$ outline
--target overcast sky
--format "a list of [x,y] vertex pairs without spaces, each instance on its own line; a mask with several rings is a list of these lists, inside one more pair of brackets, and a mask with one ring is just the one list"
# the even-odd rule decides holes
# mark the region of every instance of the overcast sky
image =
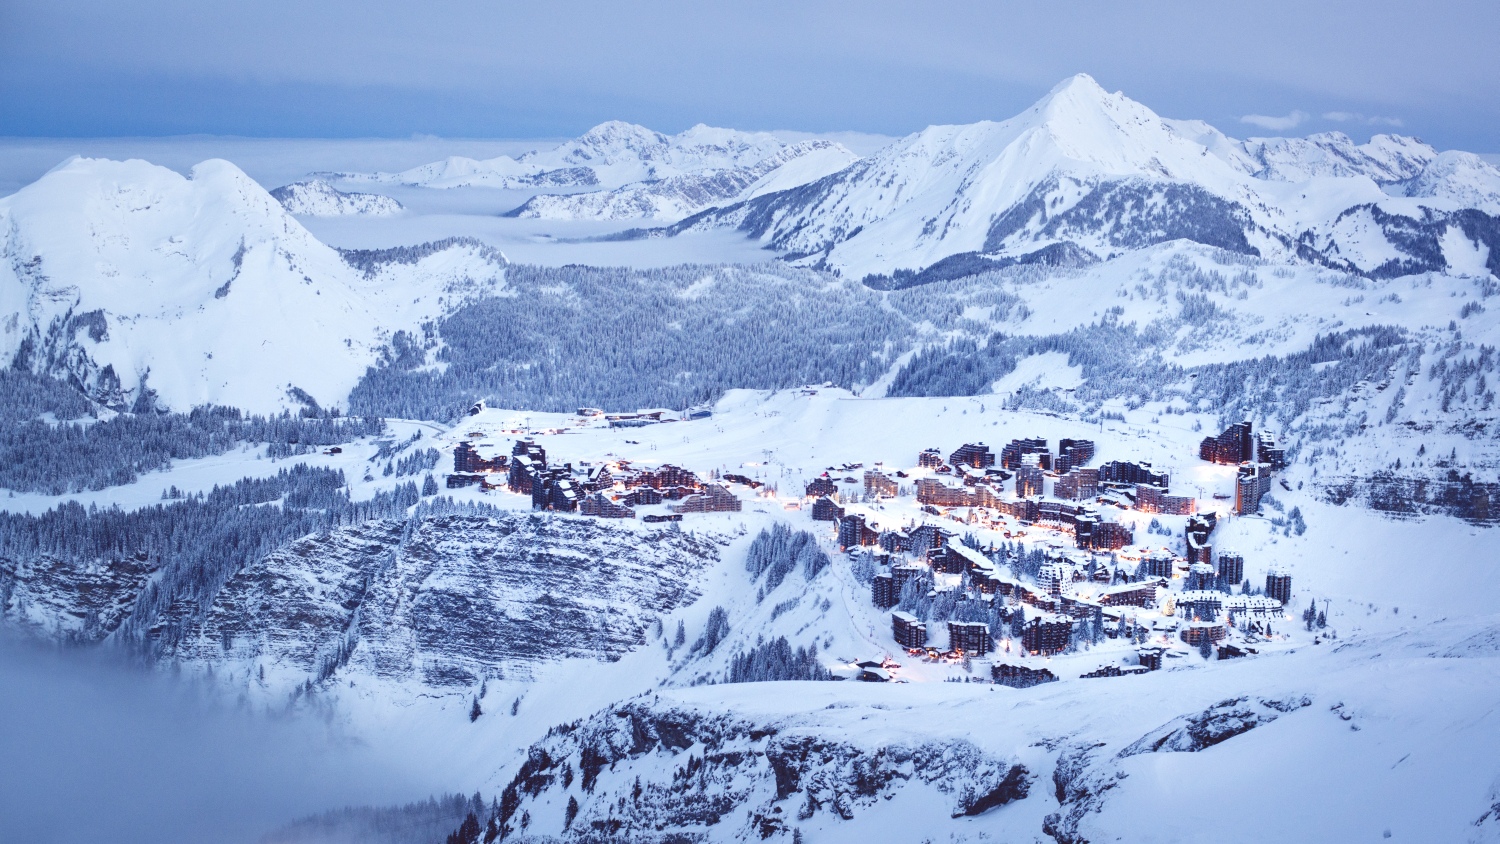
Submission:
[[203,133],[311,137],[442,135],[452,137],[552,137],[575,134],[604,119],[625,119],[670,132],[701,122],[750,129],[853,130],[900,135],[933,123],[1007,118],[1065,77],[1081,71],[1171,117],[1202,117],[1235,136],[1342,129],[1361,139],[1376,131],[1408,131],[1440,146],[1500,153],[1500,2],[1437,2],[1258,0],[1254,2],[847,2],[530,2],[246,0],[6,0],[0,4],[0,135],[98,136]]

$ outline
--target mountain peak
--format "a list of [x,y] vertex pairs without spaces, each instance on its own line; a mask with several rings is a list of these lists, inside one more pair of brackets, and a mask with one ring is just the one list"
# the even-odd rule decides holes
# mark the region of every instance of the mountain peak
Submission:
[[1049,99],[1064,93],[1071,93],[1090,96],[1101,97],[1108,96],[1108,92],[1090,75],[1086,73],[1077,73],[1061,81],[1051,89],[1047,97]]
[[1084,73],[1079,73],[1060,82],[1032,107],[1035,111],[1050,114],[1073,112],[1082,109],[1097,109],[1107,107],[1124,97],[1117,94],[1111,94],[1098,84],[1094,78]]

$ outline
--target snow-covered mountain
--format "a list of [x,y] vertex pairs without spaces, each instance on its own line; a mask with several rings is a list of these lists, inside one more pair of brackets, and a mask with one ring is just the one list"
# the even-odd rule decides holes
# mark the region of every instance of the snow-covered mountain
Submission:
[[452,256],[399,265],[402,271],[380,278],[353,268],[339,252],[317,240],[272,196],[228,161],[206,160],[186,176],[146,162],[74,158],[0,203],[0,358],[19,368],[66,378],[109,407],[186,407],[217,402],[262,412],[295,405],[287,391],[294,386],[327,406],[339,406],[393,331],[440,312],[446,279],[493,280],[503,256],[480,247],[465,247],[462,268],[452,266]]
[[1376,135],[1367,144],[1357,145],[1344,133],[1332,132],[1312,135],[1305,138],[1251,138],[1237,144],[1253,163],[1248,169],[1255,176],[1273,181],[1303,182],[1315,177],[1347,177],[1366,176],[1382,185],[1414,178],[1438,155],[1432,147],[1414,138],[1386,134]]
[[291,214],[320,217],[329,217],[354,215],[387,216],[400,212],[403,207],[397,200],[378,194],[340,191],[324,179],[310,179],[289,184],[271,191],[271,195],[276,198]]
[[629,184],[612,190],[567,194],[539,194],[511,212],[512,216],[548,219],[589,220],[645,219],[672,222],[712,206],[741,201],[808,183],[841,170],[858,158],[839,144],[821,140],[796,142],[765,158],[743,166],[698,171]]
[[858,158],[842,145],[822,139],[787,143],[768,133],[754,133],[697,125],[677,135],[666,135],[632,124],[612,120],[550,150],[484,160],[454,157],[399,173],[339,174],[341,178],[440,188],[479,186],[523,190],[593,189],[575,193],[541,193],[510,212],[508,216],[563,220],[646,220],[673,222],[709,207],[733,203],[802,185],[839,171]]
[[[930,127],[815,183],[698,214],[660,234],[732,225],[793,258],[858,276],[922,270],[956,256],[1026,262],[1087,262],[1173,239],[1185,239],[1274,260],[1309,260],[1359,272],[1405,272],[1409,265],[1442,268],[1427,248],[1410,244],[1412,230],[1425,242],[1436,242],[1451,226],[1481,249],[1500,238],[1493,218],[1458,220],[1452,215],[1492,202],[1495,169],[1476,158],[1443,158],[1417,140],[1383,135],[1360,147],[1342,135],[1236,141],[1200,122],[1167,120],[1120,93],[1108,93],[1086,74],[1067,79],[1025,112],[1002,122]],[[1332,228],[1342,213],[1359,206],[1375,206],[1390,219],[1369,242],[1340,241],[1336,256],[1308,244],[1339,238]]]

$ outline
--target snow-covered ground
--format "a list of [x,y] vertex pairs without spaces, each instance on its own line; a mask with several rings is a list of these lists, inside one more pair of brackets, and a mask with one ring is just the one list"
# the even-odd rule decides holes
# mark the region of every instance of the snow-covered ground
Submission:
[[[875,609],[825,524],[811,521],[807,509],[786,510],[807,478],[854,462],[912,471],[919,449],[982,440],[996,447],[1016,436],[1090,437],[1099,444],[1098,460],[1145,459],[1173,472],[1175,491],[1199,494],[1205,507],[1230,486],[1230,472],[1196,460],[1197,433],[1184,426],[1113,422],[1090,426],[1044,414],[1005,412],[988,399],[861,399],[838,389],[810,388],[773,393],[732,392],[707,419],[622,429],[565,415],[488,409],[428,442],[448,446],[465,439],[497,453],[522,436],[544,445],[552,461],[628,460],[638,467],[671,463],[696,470],[741,473],[778,487],[777,498],[758,497],[742,486],[743,513],[688,516],[683,530],[732,537],[721,559],[698,583],[702,598],[662,618],[662,633],[616,663],[568,660],[542,667],[528,683],[488,680],[478,720],[467,718],[475,693],[439,693],[352,676],[322,692],[355,734],[460,788],[498,792],[511,780],[527,746],[550,728],[630,700],[654,712],[686,711],[867,749],[965,740],[998,759],[1016,760],[1037,777],[1028,797],[970,819],[949,819],[951,797],[914,780],[874,803],[854,803],[849,821],[825,808],[794,824],[808,840],[853,841],[896,830],[948,840],[1041,840],[1045,818],[1079,809],[1069,828],[1091,840],[1189,841],[1208,824],[1228,841],[1294,841],[1342,836],[1447,841],[1494,834],[1479,821],[1494,798],[1500,729],[1488,714],[1495,691],[1497,570],[1488,563],[1492,531],[1442,516],[1404,521],[1319,501],[1296,468],[1274,495],[1306,516],[1306,533],[1286,536],[1264,517],[1225,517],[1214,536],[1216,550],[1242,553],[1252,582],[1274,566],[1294,575],[1294,599],[1277,640],[1261,644],[1259,656],[1209,663],[1177,642],[1163,671],[1142,677],[1078,679],[1100,665],[1133,661],[1133,649],[1116,641],[1049,659],[998,654],[995,658],[1051,669],[1062,681],[1025,690],[944,680],[970,680],[962,665],[909,658],[892,641],[888,613]],[[730,654],[777,635],[818,646],[828,665],[895,655],[899,684],[815,683],[672,688],[722,671]],[[760,602],[742,564],[744,548],[759,530],[777,520],[815,533],[835,560],[830,570],[809,582],[796,573]],[[1169,723],[1238,699],[1275,719],[1196,752],[1122,752]],[[688,758],[725,749],[697,746],[625,760],[591,794],[572,788],[593,818],[635,781],[668,782]],[[768,771],[751,767],[735,774],[751,796],[713,831],[714,840],[752,839],[751,814],[776,805]],[[712,658],[692,658],[670,648],[671,632],[681,620],[692,643],[715,605],[729,609],[731,635]],[[1093,798],[1069,792],[1060,804],[1050,779],[1062,756],[1082,748],[1087,759],[1074,778],[1095,778]],[[526,805],[536,833],[557,832],[565,795],[550,791]],[[1265,817],[1224,824],[1226,794],[1279,808]],[[1328,628],[1308,633],[1295,617],[1311,598],[1327,608]],[[923,518],[907,498],[864,508],[883,519]],[[453,495],[510,507],[527,499],[469,488]],[[1124,513],[1144,539],[1147,515]],[[821,787],[843,788],[831,768]],[[772,617],[773,607],[793,599],[797,605]],[[1181,518],[1159,517],[1179,533]],[[798,812],[800,790],[784,811]]]
[[[1396,137],[1233,140],[1202,123],[1169,120],[1080,76],[1011,121],[927,129],[882,150],[883,139],[695,129],[674,137],[616,123],[569,142],[164,140],[0,142],[0,362],[71,379],[108,407],[224,403],[259,412],[301,407],[291,387],[338,408],[400,330],[424,335],[423,355],[450,341],[430,326],[476,296],[507,296],[507,262],[635,266],[764,262],[772,242],[847,272],[842,280],[800,269],[779,280],[800,294],[974,250],[1007,255],[1074,235],[1102,261],[1002,271],[861,296],[903,327],[875,359],[886,373],[864,388],[727,389],[707,418],[614,429],[598,417],[491,408],[454,422],[391,420],[387,436],[275,461],[258,446],[174,464],[121,487],[62,496],[10,493],[0,510],[38,515],[65,502],[131,511],[297,465],[342,469],[355,502],[426,477],[385,475],[379,450],[420,432],[415,449],[437,448],[440,495],[509,512],[462,509],[428,497],[411,518],[333,527],[288,543],[237,571],[193,638],[163,644],[170,668],[227,691],[249,710],[314,714],[380,759],[399,759],[415,790],[502,793],[538,741],[582,768],[581,744],[621,723],[722,722],[729,731],[679,747],[653,727],[589,789],[555,780],[528,788],[522,806],[536,835],[562,834],[566,799],[582,799],[581,823],[666,818],[665,791],[638,802],[633,783],[672,784],[689,757],[718,766],[701,790],[733,804],[707,834],[712,841],[802,834],[805,840],[1098,841],[1500,840],[1500,728],[1495,721],[1499,576],[1487,501],[1465,520],[1414,507],[1399,519],[1368,508],[1372,475],[1415,486],[1495,481],[1496,446],[1493,217],[1500,184],[1492,163]],[[1134,645],[1113,637],[1055,657],[1025,655],[1005,636],[994,658],[1054,672],[1060,681],[1022,690],[982,683],[987,663],[905,653],[861,578],[865,561],[838,551],[830,522],[813,522],[803,484],[826,472],[852,494],[869,467],[918,479],[917,453],[1026,437],[1093,439],[1099,462],[1147,461],[1219,518],[1214,549],[1241,554],[1252,585],[1274,568],[1293,576],[1293,601],[1247,659],[1207,660],[1173,634],[1166,610],[1137,613],[1168,653],[1159,673],[1081,680],[1081,673],[1135,661]],[[679,528],[531,513],[528,496],[441,484],[460,441],[499,455],[523,437],[544,446],[552,463],[682,466],[705,478],[736,474],[765,485],[732,484],[741,512],[686,515]],[[663,221],[693,211],[678,189],[710,171],[753,166],[805,141],[838,141],[864,160],[767,217],[791,234],[750,240],[729,217],[673,236],[614,241],[642,208]],[[1154,185],[1144,207],[1220,208],[1182,186],[1255,210],[1241,229],[1261,254],[1225,247],[1218,229],[1110,245],[1104,231],[1053,226],[1103,181]],[[1258,516],[1230,514],[1235,469],[1199,461],[1197,444],[1253,389],[1256,426],[1278,418],[1297,453]],[[847,504],[885,528],[933,522],[985,545],[1070,548],[1060,530],[956,510],[926,511],[910,496]],[[889,656],[896,683],[719,684],[735,657],[779,636],[839,673]],[[905,365],[928,353],[936,377],[974,363],[983,348],[1036,338],[972,397],[887,397]],[[833,564],[770,586],[744,564],[757,535],[778,523],[811,533]],[[0,596],[0,607],[62,637],[92,622],[37,578]],[[1091,341],[1127,357],[1138,339],[1143,358],[1182,382],[1111,392]],[[1180,550],[1185,519],[1100,505],[1144,547]],[[768,759],[799,735],[843,749],[806,769],[790,800]],[[981,761],[945,788],[883,752],[905,746]],[[833,170],[796,156],[733,195],[759,202]],[[1024,765],[1030,793],[963,818],[987,772]],[[579,635],[540,654],[483,638],[547,622],[550,611]],[[1423,270],[1375,272],[1412,256],[1392,237],[1391,214],[1433,221]],[[400,175],[335,180],[292,215],[266,191],[319,173]],[[84,583],[121,560],[45,560],[57,582]],[[402,204],[400,214],[314,215],[375,202],[346,197],[356,184]],[[504,581],[520,559],[556,561],[571,574]],[[502,216],[545,192],[567,220]],[[1341,362],[1374,353],[1394,349],[1356,384]],[[729,631],[715,649],[694,649],[719,608]],[[672,292],[683,298],[713,295],[713,268]],[[841,763],[897,774],[870,792]],[[376,586],[397,610],[374,620],[361,602]],[[1321,337],[1362,333],[1284,367]],[[1315,600],[1327,626],[1307,630],[1298,617]],[[589,176],[578,171],[588,150],[609,154]],[[666,570],[681,591],[646,594]],[[1193,378],[1224,380],[1215,394],[1189,389]],[[1031,207],[996,236],[996,215]],[[1298,242],[1320,249],[1324,266],[1295,254]],[[561,274],[554,296],[584,295]],[[141,160],[63,159],[78,152]]]

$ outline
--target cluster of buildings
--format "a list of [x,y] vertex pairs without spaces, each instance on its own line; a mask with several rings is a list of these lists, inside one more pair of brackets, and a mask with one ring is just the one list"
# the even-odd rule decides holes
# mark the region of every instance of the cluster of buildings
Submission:
[[[544,448],[529,439],[516,440],[509,455],[500,454],[486,459],[471,441],[462,441],[454,448],[454,472],[446,478],[450,488],[478,485],[487,490],[504,488],[513,493],[530,497],[534,508],[605,518],[636,518],[635,508],[676,502],[667,506],[673,515],[670,520],[656,513],[645,518],[649,521],[678,520],[683,513],[740,512],[742,500],[721,483],[706,482],[693,472],[670,464],[654,468],[636,468],[624,460],[592,466],[550,463]],[[741,480],[755,488],[761,484],[736,476],[726,476],[725,481]]]
[[1266,431],[1255,432],[1250,421],[1243,421],[1229,426],[1217,436],[1204,437],[1199,446],[1199,458],[1217,464],[1237,466],[1234,512],[1240,514],[1257,512],[1262,497],[1269,492],[1271,476],[1286,466],[1285,450],[1277,445],[1274,435]]
[[[987,515],[1010,518],[1026,526],[1048,526],[1073,543],[1051,541],[1026,553],[1043,553],[1044,564],[1021,567],[992,547],[986,552],[958,540],[955,531],[933,523],[883,529],[866,509],[842,503],[840,480],[824,475],[805,485],[814,519],[836,523],[839,546],[845,550],[866,549],[880,564],[871,584],[872,603],[891,612],[892,637],[903,649],[946,657],[988,655],[1002,639],[1007,652],[1021,657],[1054,655],[1073,648],[1084,630],[1089,637],[1127,635],[1156,643],[1137,647],[1138,666],[1104,665],[1082,677],[1124,676],[1159,669],[1167,641],[1176,640],[1189,647],[1216,646],[1227,658],[1251,652],[1227,642],[1233,630],[1245,635],[1269,634],[1291,596],[1291,577],[1277,570],[1268,574],[1263,594],[1247,594],[1244,557],[1233,553],[1215,553],[1212,537],[1219,520],[1214,511],[1199,513],[1196,497],[1171,494],[1171,476],[1148,463],[1116,460],[1091,468],[1095,444],[1086,440],[1063,440],[1055,454],[1043,438],[1014,439],[997,454],[983,443],[966,443],[946,456],[935,448],[920,453],[915,477],[879,468],[863,473],[866,501],[895,497],[906,479],[925,512],[945,515],[944,510],[970,508],[963,521],[982,524]],[[1006,620],[998,634],[982,621],[947,621],[947,653],[940,653],[928,640],[942,636],[911,612],[898,609],[913,580],[930,590],[965,588],[967,599],[987,602],[987,616]],[[1131,526],[1103,518],[1102,504],[1150,514],[1186,516],[1186,558],[1166,548],[1136,549]],[[1269,435],[1254,436],[1247,424],[1205,441],[1205,453],[1238,458],[1246,441],[1269,470],[1284,459]],[[1049,669],[997,662],[991,672],[994,682],[1021,687],[1058,679]]]

